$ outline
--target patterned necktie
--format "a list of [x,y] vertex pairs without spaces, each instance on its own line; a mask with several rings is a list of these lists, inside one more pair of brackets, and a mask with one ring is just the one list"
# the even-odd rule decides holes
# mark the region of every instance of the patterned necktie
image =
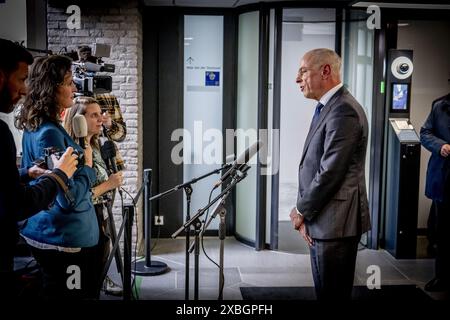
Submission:
[[314,116],[313,116],[310,128],[310,130],[315,127],[315,126],[317,122],[321,111],[324,106],[324,105],[319,102],[316,107],[315,109]]

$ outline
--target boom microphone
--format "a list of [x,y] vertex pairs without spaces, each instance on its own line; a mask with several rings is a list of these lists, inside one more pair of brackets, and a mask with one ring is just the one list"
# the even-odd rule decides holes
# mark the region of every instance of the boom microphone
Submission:
[[234,161],[230,169],[215,183],[214,188],[216,188],[222,184],[226,179],[236,171],[241,170],[246,164],[259,150],[263,145],[263,142],[258,140],[248,148]]
[[72,124],[72,129],[75,136],[79,141],[79,145],[84,149],[86,148],[85,141],[85,137],[87,137],[88,131],[86,119],[83,114],[76,114],[73,119]]

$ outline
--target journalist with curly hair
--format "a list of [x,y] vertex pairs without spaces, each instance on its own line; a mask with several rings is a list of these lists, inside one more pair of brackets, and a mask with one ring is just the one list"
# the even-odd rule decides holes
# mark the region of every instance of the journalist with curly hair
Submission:
[[54,55],[44,58],[40,58],[33,64],[30,72],[29,89],[23,105],[16,119],[16,126],[24,131],[23,138],[23,151],[22,166],[29,166],[37,159],[43,157],[46,148],[50,147],[61,150],[69,146],[84,154],[85,164],[81,164],[69,182],[68,191],[58,193],[55,203],[48,209],[42,211],[29,219],[21,231],[21,234],[27,242],[43,273],[43,286],[45,299],[64,299],[68,298],[85,299],[97,299],[99,294],[99,282],[98,266],[100,262],[99,231],[95,212],[91,199],[90,189],[96,178],[95,172],[92,166],[92,149],[88,144],[84,150],[73,140],[60,123],[60,113],[71,106],[76,88],[72,80],[71,60],[64,56]]

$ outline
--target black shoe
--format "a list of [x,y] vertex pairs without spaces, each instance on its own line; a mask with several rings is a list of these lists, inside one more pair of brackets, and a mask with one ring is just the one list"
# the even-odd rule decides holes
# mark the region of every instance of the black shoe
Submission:
[[122,296],[123,294],[123,288],[119,285],[112,281],[107,275],[105,279],[106,286],[105,290],[105,294],[109,295],[118,296]]
[[449,287],[447,282],[439,278],[434,278],[425,285],[424,289],[429,292],[434,292],[447,291]]

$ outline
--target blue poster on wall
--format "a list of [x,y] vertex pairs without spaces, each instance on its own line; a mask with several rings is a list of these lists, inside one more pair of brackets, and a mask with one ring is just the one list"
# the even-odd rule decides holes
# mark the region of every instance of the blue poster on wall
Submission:
[[220,86],[220,72],[212,71],[206,71],[205,74],[205,86]]

